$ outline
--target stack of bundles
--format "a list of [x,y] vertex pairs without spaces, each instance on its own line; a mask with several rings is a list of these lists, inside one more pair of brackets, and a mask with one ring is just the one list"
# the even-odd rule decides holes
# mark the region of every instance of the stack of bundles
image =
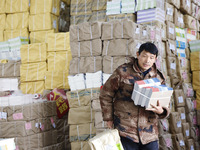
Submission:
[[29,1],[25,0],[18,0],[14,1],[10,0],[5,0],[6,2],[4,8],[5,6],[5,11],[7,14],[6,20],[6,24],[4,34],[4,41],[7,41],[8,39],[15,38],[19,36],[28,38],[29,36],[28,28],[29,26]]
[[164,0],[155,0],[151,1],[147,0],[143,1],[144,0],[138,0],[137,3],[136,9],[137,11],[137,23],[142,23],[155,22],[159,22],[163,23],[165,22],[165,18],[164,3],[165,5]]
[[63,89],[69,89],[69,86],[67,77],[69,73],[69,65],[71,58],[70,41],[69,32],[65,32],[67,33],[49,33],[47,43],[48,41],[47,57],[47,61],[48,67],[46,71],[45,69],[45,89],[49,89],[48,90],[56,88]]
[[[69,74],[73,76],[68,76],[69,83],[73,84],[70,84],[70,88],[74,90],[81,89],[80,87],[85,88],[84,82],[85,78],[84,73],[96,73],[97,76],[93,75],[98,81],[101,80],[101,72],[98,72],[102,70],[102,56],[101,58],[102,50],[102,42],[100,38],[101,38],[101,24],[100,22],[96,22],[90,23],[86,22],[88,23],[83,23],[79,25],[74,25],[70,26],[70,44],[72,56],[72,59],[70,63]],[[94,79],[90,78],[87,80],[92,80]],[[100,87],[98,86],[93,86],[93,88],[96,87]],[[75,85],[73,89],[71,86]]]
[[21,48],[21,61],[22,63],[20,67],[20,77],[21,83],[20,88],[22,92],[28,94],[43,93],[44,87],[44,83],[45,73],[47,69],[46,56],[47,47],[45,43],[36,43],[34,44],[22,45]]
[[119,14],[121,13],[121,0],[117,0],[113,1],[107,1],[106,11],[106,15],[110,15]]
[[60,11],[60,0],[47,0],[49,1],[43,0],[39,0],[41,1],[35,0],[31,0],[30,7],[29,27],[29,29],[30,33],[31,31],[30,37],[31,35],[31,43],[37,43],[46,42],[46,38],[48,33],[57,32],[58,30],[58,18]]
[[[88,140],[96,135],[96,129],[95,127],[96,125],[95,119],[99,120],[99,118],[95,118],[95,112],[93,108],[91,107],[91,103],[94,101],[98,101],[99,97],[100,89],[98,88],[94,88],[92,89],[87,89],[75,91],[67,92],[68,102],[69,100],[69,106],[70,108],[68,117],[69,131],[69,136],[71,144],[71,149],[74,150],[77,148],[77,149],[81,149],[82,145],[81,142],[85,141],[89,141]],[[83,149],[91,149],[88,147],[89,146],[84,144]],[[75,147],[78,146],[79,146],[79,148]]]
[[18,60],[22,59],[20,57],[20,49],[21,45],[24,45],[29,43],[29,42],[28,38],[19,37],[15,37],[17,38],[9,39],[9,40],[4,42],[0,42],[0,59],[14,60]]
[[1,106],[1,111],[2,109],[1,116],[0,126],[1,128],[1,133],[0,138],[14,138],[15,143],[16,145],[16,149],[39,149],[48,148],[52,149],[54,147],[59,146],[60,149],[64,149],[64,143],[61,143],[57,144],[57,130],[55,124],[54,126],[54,122],[56,122],[56,103],[52,101],[53,102],[48,102],[43,100],[39,101],[39,99],[36,103],[32,103],[24,105],[23,103],[19,103],[19,105],[15,105],[15,104],[14,100],[9,106]]
[[16,149],[15,142],[14,143],[14,138],[10,138],[6,139],[0,139],[0,148],[3,149]]
[[70,21],[70,7],[66,5],[68,4],[61,1],[60,4],[60,11],[59,22],[59,26],[58,28],[59,32],[67,32],[69,31]]

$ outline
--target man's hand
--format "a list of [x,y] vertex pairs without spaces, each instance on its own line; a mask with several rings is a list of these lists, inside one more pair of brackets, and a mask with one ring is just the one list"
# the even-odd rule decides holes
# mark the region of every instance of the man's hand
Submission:
[[107,121],[107,125],[109,129],[112,129],[113,127],[113,121]]
[[152,108],[148,108],[145,110],[152,111],[153,111],[153,112],[158,114],[159,115],[163,113],[164,111],[161,105],[160,104],[159,99],[157,102],[157,106],[155,106],[151,104]]

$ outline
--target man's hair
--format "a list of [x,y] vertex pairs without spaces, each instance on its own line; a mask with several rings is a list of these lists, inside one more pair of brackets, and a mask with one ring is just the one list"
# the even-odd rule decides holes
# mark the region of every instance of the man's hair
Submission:
[[139,56],[141,52],[145,50],[146,51],[157,56],[156,57],[158,56],[158,50],[156,46],[154,46],[156,45],[150,42],[145,42],[147,43],[143,43],[140,47],[138,53],[139,51]]

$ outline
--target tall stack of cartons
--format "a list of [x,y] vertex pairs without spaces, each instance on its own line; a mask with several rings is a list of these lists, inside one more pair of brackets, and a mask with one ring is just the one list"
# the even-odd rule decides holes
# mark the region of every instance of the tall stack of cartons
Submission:
[[60,0],[31,0],[30,7],[30,8],[29,27],[31,43],[37,43],[46,42],[47,40],[47,34],[50,33],[54,32],[58,32],[58,18],[60,11]]
[[47,61],[48,67],[46,72],[45,73],[45,89],[51,90],[52,89],[56,88],[65,89],[69,89],[69,86],[67,77],[69,73],[69,64],[71,59],[70,40],[69,32],[65,32],[67,33],[49,33],[47,43],[48,43],[47,56]]
[[5,8],[5,0],[2,0],[0,3],[0,42],[4,41],[4,32],[6,24],[6,16],[5,11],[6,13]]
[[[70,108],[68,117],[69,129],[69,140],[71,143],[71,149],[74,150],[83,148],[84,150],[89,149],[90,149],[88,144],[87,142],[88,140],[96,135],[96,126],[94,118],[95,118],[95,111],[94,110],[91,106],[92,101],[100,99],[99,98],[100,89],[98,88],[94,88],[92,89],[86,89],[74,91],[67,92],[67,96],[69,101]],[[100,119],[98,118],[96,118],[96,119]]]
[[29,1],[25,0],[18,0],[14,1],[10,0],[6,0],[5,3],[5,7],[6,11],[5,11],[7,15],[6,18],[6,24],[4,34],[4,41],[7,41],[8,39],[15,38],[19,36],[28,38],[29,36],[28,28],[29,26]]
[[33,94],[38,93],[42,94],[44,89],[44,85],[45,73],[47,69],[46,56],[47,51],[47,47],[46,43],[33,43],[35,44],[30,44],[21,46],[21,61],[22,63],[20,67],[20,77],[21,83],[20,88],[23,93],[28,94]]

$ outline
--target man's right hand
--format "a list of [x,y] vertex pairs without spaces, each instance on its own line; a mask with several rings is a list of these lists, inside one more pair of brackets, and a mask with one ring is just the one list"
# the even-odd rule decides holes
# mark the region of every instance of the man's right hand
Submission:
[[114,128],[113,127],[113,121],[107,121],[107,127],[110,129]]

